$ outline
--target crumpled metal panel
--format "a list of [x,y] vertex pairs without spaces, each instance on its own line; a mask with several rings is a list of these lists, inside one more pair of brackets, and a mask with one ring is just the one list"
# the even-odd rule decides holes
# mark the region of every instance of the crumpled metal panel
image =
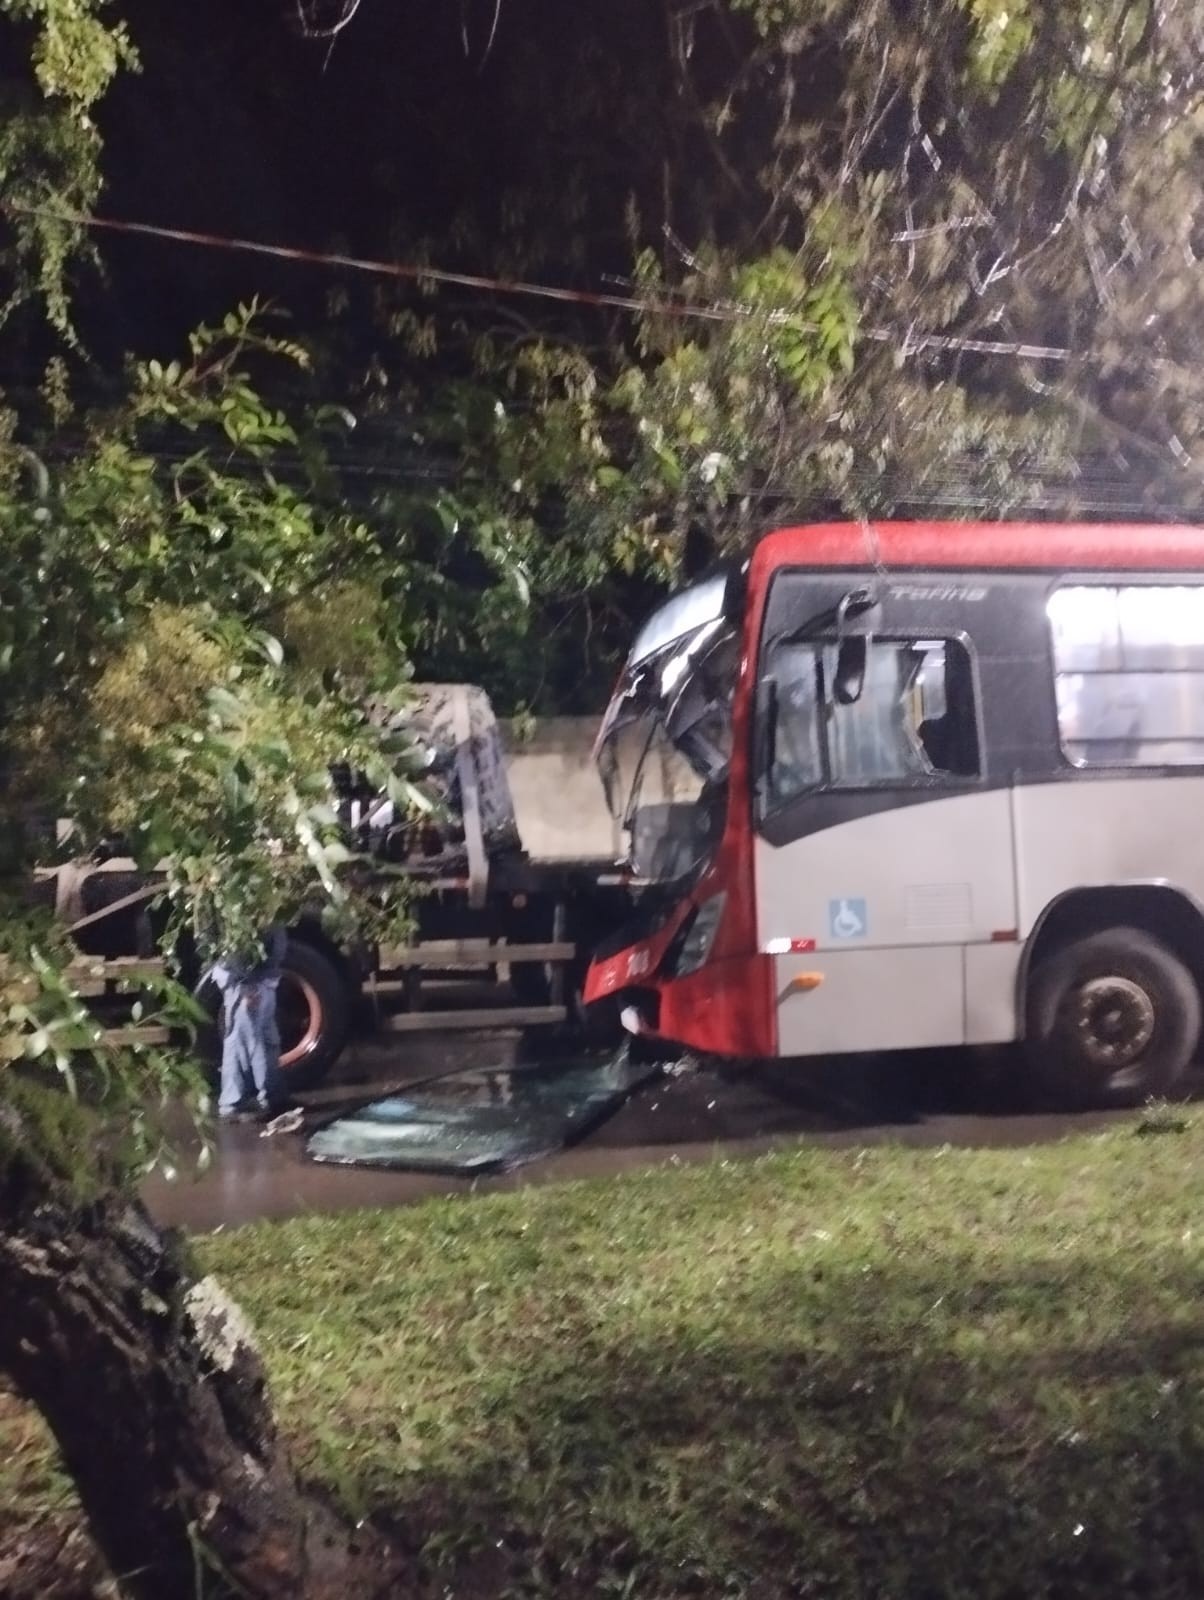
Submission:
[[636,1088],[661,1073],[659,1065],[630,1061],[625,1050],[608,1062],[577,1061],[458,1073],[420,1085],[407,1093],[375,1101],[318,1129],[306,1142],[306,1153],[315,1161],[471,1176],[511,1169],[563,1149],[618,1110]]
[[487,694],[477,686],[414,684],[408,685],[410,698],[404,709],[387,716],[388,726],[408,730],[429,761],[426,784],[454,816],[462,813],[454,700],[456,693],[463,693],[467,701],[471,766],[475,776],[483,832],[490,849],[517,848],[520,842],[499,729]]
[[377,858],[415,868],[449,872],[473,863],[466,832],[465,781],[472,785],[473,814],[479,823],[479,843],[486,857],[493,858],[522,850],[500,731],[486,693],[477,686],[409,684],[401,709],[375,703],[366,709],[372,722],[406,734],[412,758],[405,766],[406,774],[420,785],[436,808],[431,815],[400,814],[390,798],[371,789],[364,777],[337,763],[332,771],[339,812],[355,848]]

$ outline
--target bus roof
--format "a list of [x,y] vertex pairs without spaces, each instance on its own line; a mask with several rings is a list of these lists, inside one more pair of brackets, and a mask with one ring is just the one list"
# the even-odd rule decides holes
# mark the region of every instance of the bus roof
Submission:
[[861,522],[825,523],[782,528],[766,534],[758,543],[752,561],[753,573],[762,576],[778,566],[964,570],[968,569],[1033,570],[1077,572],[1097,570],[1204,570],[1204,527],[1170,524],[975,522],[913,522],[868,520]]

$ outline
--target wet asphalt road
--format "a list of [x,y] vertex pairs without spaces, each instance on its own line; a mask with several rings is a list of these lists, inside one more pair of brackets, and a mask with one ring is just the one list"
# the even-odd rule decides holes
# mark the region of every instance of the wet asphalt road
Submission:
[[[463,1194],[618,1173],[657,1164],[744,1158],[797,1144],[849,1148],[889,1142],[922,1146],[1027,1146],[1122,1121],[1133,1113],[1107,1112],[1074,1115],[1026,1114],[1008,1105],[1007,1087],[982,1088],[964,1052],[933,1057],[744,1067],[719,1071],[703,1069],[653,1082],[578,1145],[510,1173],[476,1180],[323,1165],[307,1160],[298,1134],[263,1137],[255,1124],[219,1128],[214,1162],[204,1175],[190,1174],[187,1153],[174,1184],[155,1177],[145,1188],[146,1200],[160,1222],[199,1233],[269,1219],[360,1208],[406,1205],[440,1194]],[[352,1059],[346,1081],[310,1099],[310,1112],[321,1117],[423,1078],[435,1070],[506,1063],[513,1056],[514,1040],[459,1037],[452,1041],[428,1041],[421,1057],[407,1049],[404,1069],[396,1054],[375,1049]]]

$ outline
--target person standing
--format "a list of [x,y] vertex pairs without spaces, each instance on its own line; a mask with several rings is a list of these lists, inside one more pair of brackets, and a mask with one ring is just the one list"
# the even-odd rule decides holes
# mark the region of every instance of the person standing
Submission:
[[222,997],[222,1038],[221,1083],[218,1108],[219,1118],[229,1120],[239,1115],[246,1101],[253,1098],[259,1115],[271,1116],[273,1090],[279,1067],[280,1043],[277,1021],[277,997],[287,940],[284,928],[275,925],[263,937],[263,958],[254,962],[228,956],[216,962],[210,974]]

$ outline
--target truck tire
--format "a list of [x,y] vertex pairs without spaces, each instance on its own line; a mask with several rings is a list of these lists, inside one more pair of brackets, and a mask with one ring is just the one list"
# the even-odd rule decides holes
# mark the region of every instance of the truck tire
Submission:
[[547,963],[514,963],[510,969],[510,988],[516,1002],[522,1006],[546,1006],[550,1004],[552,989],[550,968]]
[[[345,1046],[351,1023],[351,998],[345,978],[326,955],[303,941],[288,940],[277,1003],[278,1024],[281,1036],[280,1075],[273,1094],[282,1098],[293,1092],[314,1088],[323,1081]],[[197,1041],[198,1054],[215,1075],[220,1065],[221,1044],[217,1026],[202,1030]],[[198,997],[215,1021],[220,1010],[220,996],[214,984],[206,978],[197,990]]]
[[1041,1096],[1069,1109],[1130,1106],[1172,1091],[1193,1058],[1201,1032],[1201,995],[1193,975],[1172,951],[1154,937],[1136,928],[1120,927],[1073,941],[1041,961],[1032,975],[1028,991],[1026,1053],[1035,1088]]
[[[146,903],[123,909],[83,930],[75,941],[83,952],[104,957],[117,957],[129,955],[150,956],[156,952]],[[84,915],[96,913],[149,886],[147,874],[134,872],[96,871],[84,879],[81,891],[81,908]]]
[[[515,962],[510,965],[509,976],[511,993],[518,1004],[525,1006],[546,1006],[551,1003],[553,966],[545,962]],[[538,899],[521,912],[511,914],[506,936],[514,943],[545,943],[553,941],[554,908],[551,902]]]

